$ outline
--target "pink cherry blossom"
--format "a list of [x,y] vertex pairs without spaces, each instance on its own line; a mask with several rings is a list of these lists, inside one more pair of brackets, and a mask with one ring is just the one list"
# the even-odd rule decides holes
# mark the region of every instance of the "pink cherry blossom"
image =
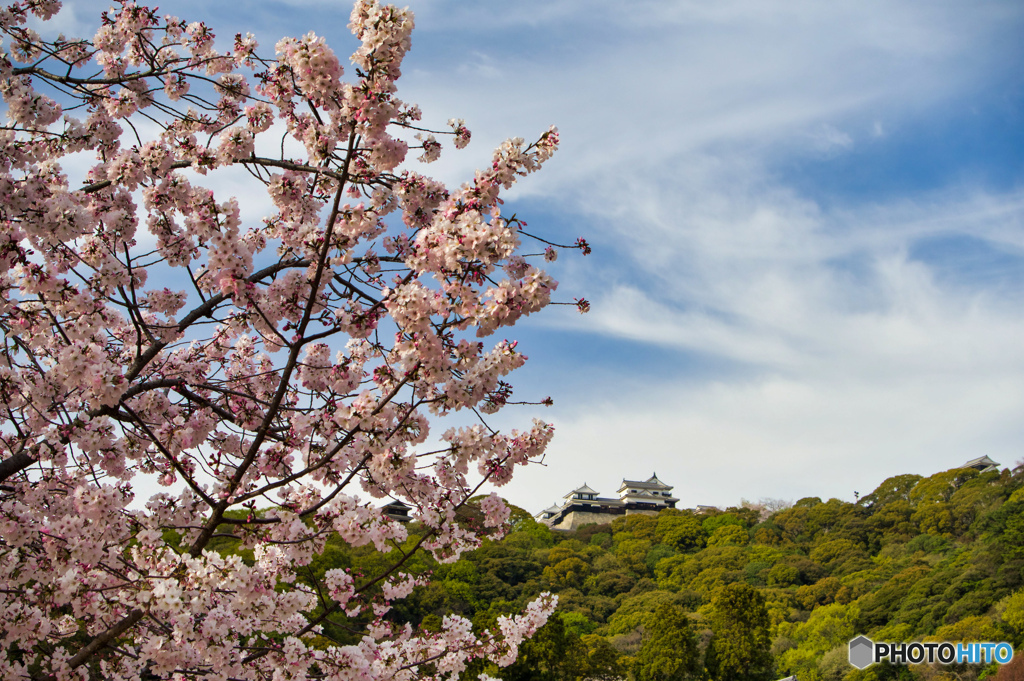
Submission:
[[[128,1],[118,2],[88,39],[42,39],[26,22],[51,19],[61,6],[56,0],[15,0],[0,15],[8,56],[0,56],[0,88],[9,125],[0,129],[0,331],[0,398],[7,411],[0,438],[0,671],[4,678],[166,678],[303,679],[316,672],[328,679],[407,679],[418,664],[431,659],[439,678],[455,678],[473,658],[510,665],[520,643],[548,619],[556,600],[546,594],[490,631],[476,633],[463,617],[446,616],[439,632],[419,631],[386,618],[395,604],[429,579],[403,572],[400,560],[371,575],[333,566],[318,580],[305,570],[332,540],[385,552],[404,541],[449,562],[503,531],[510,509],[495,493],[483,498],[484,528],[463,525],[458,511],[486,486],[504,486],[518,468],[542,457],[554,429],[538,419],[527,430],[498,433],[484,422],[432,434],[432,417],[457,412],[484,418],[509,404],[511,374],[528,360],[514,340],[488,340],[496,331],[548,306],[557,284],[521,246],[528,239],[547,244],[543,262],[554,261],[555,248],[500,212],[501,192],[541,167],[559,145],[555,127],[531,143],[515,137],[497,148],[489,165],[455,189],[406,168],[411,142],[424,163],[437,159],[447,138],[459,150],[471,140],[463,120],[452,119],[446,132],[418,128],[420,108],[397,99],[397,80],[411,43],[412,14],[371,0],[356,1],[348,24],[359,42],[348,81],[337,55],[315,34],[278,41],[276,60],[259,55],[254,37],[237,35],[225,54],[207,24],[178,19]],[[253,185],[240,197],[215,195],[205,184],[227,167],[250,170]],[[364,628],[358,645],[313,642],[328,616]],[[283,132],[305,152],[264,156],[257,137]],[[405,502],[417,524],[415,534],[381,511],[390,499]],[[214,536],[227,536],[248,555],[212,550]],[[72,177],[71,154],[92,155],[91,168]],[[268,208],[262,220],[243,219],[258,196]]]

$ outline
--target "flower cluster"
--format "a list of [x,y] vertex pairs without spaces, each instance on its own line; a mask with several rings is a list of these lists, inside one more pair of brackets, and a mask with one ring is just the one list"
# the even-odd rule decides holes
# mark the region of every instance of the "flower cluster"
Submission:
[[[505,485],[518,468],[541,457],[554,431],[541,420],[525,431],[500,434],[483,423],[431,434],[432,420],[457,411],[477,417],[503,409],[513,392],[508,376],[527,361],[515,341],[484,339],[547,305],[557,284],[539,265],[556,259],[553,246],[537,257],[521,252],[523,222],[502,215],[500,193],[544,164],[559,144],[554,127],[530,145],[518,138],[505,142],[472,180],[455,189],[404,168],[418,108],[396,99],[397,82],[414,23],[410,12],[368,0],[356,1],[349,24],[359,43],[351,81],[325,40],[312,34],[278,42],[276,60],[259,57],[253,36],[236,36],[228,52],[220,52],[211,29],[120,0],[91,38],[45,40],[27,25],[59,11],[57,0],[8,0],[0,25],[11,55],[0,55],[0,90],[9,124],[0,131],[0,397],[6,416],[0,436],[0,669],[2,678],[82,678],[407,679],[429,662],[435,678],[456,678],[474,658],[510,664],[520,642],[543,624],[555,605],[548,595],[484,633],[454,615],[433,632],[395,624],[392,607],[426,580],[383,558],[374,575],[336,566],[318,578],[306,569],[332,540],[385,552],[405,541],[447,562],[503,530],[510,510],[495,493],[472,502],[483,485]],[[246,220],[249,207],[204,185],[227,167],[249,169],[254,183],[244,198],[267,206],[263,220]],[[449,131],[417,135],[424,163],[438,159],[446,133],[460,149],[471,139],[463,120],[452,119]],[[329,619],[361,630],[357,645],[332,642],[322,624]],[[389,500],[404,502],[418,525],[414,534],[381,510]],[[291,145],[257,143],[270,130],[290,136]],[[463,520],[471,502],[483,514],[476,527]],[[67,176],[90,155],[92,166],[78,178]],[[213,551],[215,537],[238,550]]]

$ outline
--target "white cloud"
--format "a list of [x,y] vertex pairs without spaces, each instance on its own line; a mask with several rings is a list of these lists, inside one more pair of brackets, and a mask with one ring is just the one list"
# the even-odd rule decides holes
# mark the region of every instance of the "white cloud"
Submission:
[[[80,2],[64,0],[60,11],[48,21],[44,21],[30,14],[26,26],[37,31],[46,39],[54,39],[59,34],[63,34],[67,37],[91,37],[98,26],[99,14],[92,18],[98,21],[93,23],[82,20],[82,8]],[[108,4],[102,8],[107,8]]]
[[464,63],[458,67],[458,73],[460,77],[470,80],[483,79],[495,79],[503,76],[502,72],[495,64],[495,60],[490,56],[477,50],[468,55],[468,59]]
[[671,360],[660,370],[648,370],[643,385],[628,375],[597,377],[584,393],[566,397],[548,470],[526,473],[509,494],[538,510],[579,482],[573,472],[582,466],[589,484],[613,491],[619,478],[650,474],[648,468],[679,487],[684,504],[729,504],[745,498],[865,494],[890,475],[906,472],[930,474],[984,453],[1009,466],[1018,460],[1024,403],[1024,311],[1020,307],[1020,285],[972,287],[939,278],[936,264],[910,257],[910,246],[920,239],[965,235],[1023,260],[1024,194],[936,195],[828,212],[739,166],[733,171],[744,180],[715,192],[716,172],[703,180],[690,173],[643,195],[644,212],[633,225],[607,218],[605,241],[623,243],[631,264],[613,267],[638,273],[627,283],[609,270],[593,271],[588,283],[594,287],[592,315],[562,323],[620,339],[620,352],[642,354],[654,346],[677,351],[680,364],[703,357],[731,368],[699,374],[676,370]]
[[[535,512],[583,481],[612,494],[620,478],[649,475],[652,469],[679,487],[684,504],[737,502],[742,497],[864,494],[893,473],[938,471],[985,452],[1007,465],[1017,460],[1024,406],[1024,321],[1018,284],[948,281],[937,263],[913,255],[920,240],[966,237],[1016,258],[1024,257],[1024,194],[950,186],[883,199],[869,196],[820,205],[768,169],[778,157],[847,153],[861,136],[884,144],[904,122],[961,99],[1007,68],[1001,44],[1021,21],[1021,7],[958,3],[772,3],[739,1],[720,3],[545,3],[544,18],[564,22],[559,32],[530,23],[531,4],[500,11],[461,5],[459,26],[482,20],[487,30],[525,32],[524,43],[603,26],[606,39],[556,51],[502,53],[502,47],[471,44],[519,77],[496,84],[480,78],[460,83],[421,65],[411,87],[424,109],[459,107],[484,147],[504,135],[558,123],[564,146],[540,179],[526,185],[518,196],[544,196],[568,216],[582,217],[596,246],[608,249],[601,264],[570,268],[560,291],[582,292],[594,302],[592,315],[547,322],[619,340],[621,354],[656,356],[665,366],[636,376],[612,350],[602,364],[585,389],[556,401],[558,433],[546,467],[525,472],[507,494]],[[729,368],[690,372],[684,367],[704,356]],[[433,31],[434,8],[456,6],[428,2],[425,23]]]
[[[556,159],[544,182],[526,191],[552,195],[610,177],[658,173],[661,165],[692,154],[739,146],[749,151],[807,146],[809,133],[831,149],[849,147],[850,129],[869,129],[875,121],[928,110],[1008,68],[998,49],[980,49],[981,44],[998,45],[1022,13],[992,4],[977,8],[955,3],[774,2],[741,0],[724,3],[656,2],[624,5],[610,2],[515,3],[502,7],[446,2],[415,2],[420,33],[408,60],[414,71],[404,80],[405,96],[431,110],[464,117],[486,148],[515,133],[528,137],[555,123],[562,129],[564,163]],[[454,77],[450,55],[486,55],[506,77],[496,81],[480,77]],[[417,44],[446,43],[445,53],[417,53]]]
[[981,377],[965,384],[937,373],[908,381],[902,376],[891,381],[812,378],[795,379],[773,376],[726,383],[660,385],[617,394],[601,402],[588,404],[586,412],[556,423],[557,435],[545,468],[528,469],[510,485],[509,496],[536,512],[584,481],[605,494],[613,493],[622,477],[647,476],[653,471],[674,486],[684,508],[698,504],[735,505],[741,498],[822,496],[853,500],[853,492],[868,493],[888,476],[905,473],[929,474],[949,468],[985,452],[1006,466],[1018,459],[1024,396],[1020,388],[1023,371],[1013,376]]
[[817,151],[827,155],[847,150],[853,147],[853,138],[848,134],[828,124],[822,124],[810,133],[811,146]]

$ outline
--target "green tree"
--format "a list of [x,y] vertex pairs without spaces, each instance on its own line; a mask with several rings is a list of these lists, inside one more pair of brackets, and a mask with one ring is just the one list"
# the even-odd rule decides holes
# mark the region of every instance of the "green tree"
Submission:
[[923,479],[921,475],[905,474],[888,478],[875,489],[872,493],[861,498],[859,504],[871,509],[875,509],[889,504],[897,500],[910,501],[910,491]]
[[685,610],[677,605],[663,602],[644,620],[644,632],[641,647],[634,659],[633,673],[637,681],[682,681],[698,678],[700,669],[698,647]]
[[710,622],[713,634],[707,649],[705,665],[712,677],[718,681],[768,681],[773,675],[773,662],[771,654],[770,621],[764,597],[754,588],[744,583],[734,583],[723,587],[711,602]]
[[637,584],[637,578],[621,570],[608,570],[588,577],[585,583],[586,590],[591,594],[612,597],[628,592]]
[[570,557],[544,568],[543,575],[553,586],[564,587],[580,587],[584,580],[589,574],[590,568],[584,561],[576,557]]
[[979,476],[978,470],[966,468],[959,468],[940,472],[918,482],[910,491],[909,495],[911,500],[919,504],[924,504],[944,502],[948,502],[956,492],[968,481]]
[[521,645],[516,662],[500,672],[501,678],[505,681],[574,681],[586,677],[588,664],[588,647],[583,643],[578,635],[567,629],[560,614],[556,614],[531,638]]
[[680,513],[672,514],[663,511],[658,517],[657,526],[657,536],[661,542],[678,550],[685,550],[702,547],[706,541],[706,535],[699,520],[691,514],[684,514]]
[[609,620],[609,634],[624,634],[645,625],[651,614],[665,606],[677,607],[684,610],[688,604],[685,596],[661,590],[654,590],[640,593],[624,598],[618,608]]
[[1024,588],[1005,598],[1002,603],[1004,608],[1001,617],[1002,621],[1007,625],[1014,635],[1014,643],[1020,643],[1024,638]]
[[952,469],[935,474],[917,483],[910,493],[911,501],[917,505],[912,520],[917,523],[921,532],[947,537],[952,537],[956,528],[954,513],[954,506],[950,503],[953,496],[965,483],[978,476],[978,471],[971,469]]
[[708,546],[745,546],[749,541],[749,537],[746,529],[741,526],[729,524],[718,527],[708,539]]
[[741,527],[745,527],[746,523],[734,513],[729,512],[725,512],[709,516],[702,523],[702,527],[705,533],[709,536],[713,534],[718,528],[728,525],[733,525]]
[[586,680],[591,681],[619,681],[625,674],[622,664],[622,655],[611,644],[606,638],[592,634],[582,636],[581,640],[587,649]]
[[651,547],[651,541],[644,539],[640,539],[632,538],[619,541],[615,550],[615,554],[622,564],[638,575],[642,576],[647,575],[649,569],[646,562],[647,554]]
[[948,625],[938,628],[935,633],[934,638],[939,641],[991,641],[1002,640],[1002,635],[991,618],[986,616],[970,616]]
[[628,532],[638,539],[645,539],[653,542],[658,528],[658,518],[643,514],[629,514],[616,518],[612,523],[612,528],[615,533],[619,533]]
[[780,674],[793,674],[799,678],[814,677],[819,673],[819,664],[831,650],[848,642],[858,630],[856,623],[860,613],[855,605],[832,604],[815,608],[806,622],[797,624],[785,623],[779,626],[779,635],[788,638],[796,645],[780,655],[778,661]]
[[771,568],[768,574],[768,582],[769,586],[775,586],[786,587],[795,584],[799,579],[800,574],[798,569],[790,565],[782,564],[777,564]]

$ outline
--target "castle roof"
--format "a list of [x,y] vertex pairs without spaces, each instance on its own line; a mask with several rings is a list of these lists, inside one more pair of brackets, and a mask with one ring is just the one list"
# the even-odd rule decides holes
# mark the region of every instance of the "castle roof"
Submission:
[[986,472],[997,469],[1000,464],[991,459],[986,455],[979,457],[971,460],[962,465],[961,468],[973,468],[982,472]]
[[404,522],[412,521],[409,512],[412,507],[399,500],[393,500],[381,507],[383,514],[393,520]]
[[624,500],[655,500],[660,502],[671,501],[678,501],[679,499],[668,495],[667,493],[654,490],[644,489],[638,489],[635,491],[629,490],[619,497]]
[[595,495],[599,493],[597,491],[590,488],[585,484],[567,494],[562,498],[567,498],[577,494],[584,494]]
[[667,491],[673,489],[673,486],[667,485],[658,479],[655,472],[647,481],[638,481],[623,479],[621,486],[617,491],[621,493],[624,490],[630,488],[640,490],[660,490]]

